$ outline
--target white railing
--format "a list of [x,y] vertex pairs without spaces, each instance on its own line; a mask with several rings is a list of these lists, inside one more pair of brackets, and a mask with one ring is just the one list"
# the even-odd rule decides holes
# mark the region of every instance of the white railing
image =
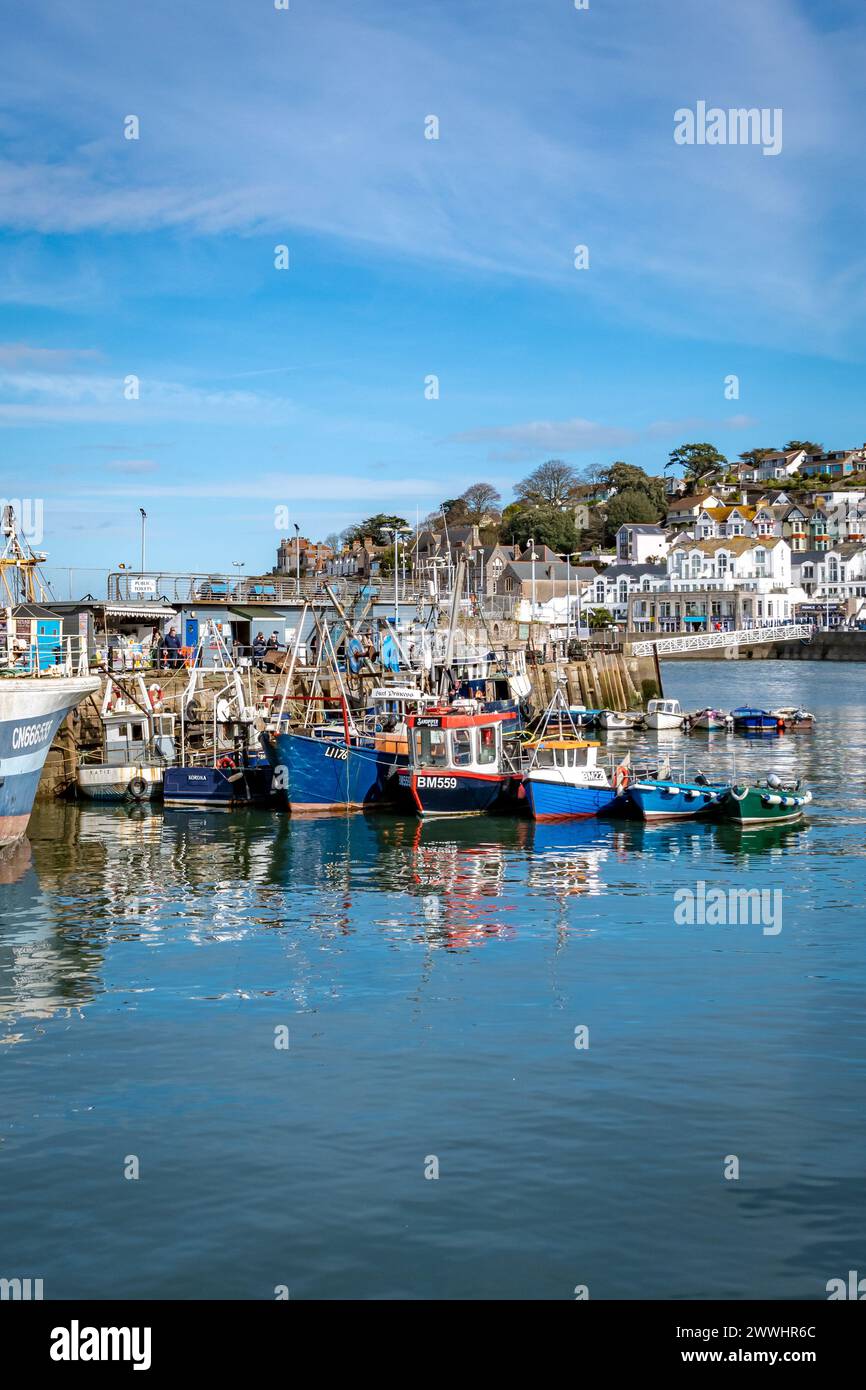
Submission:
[[689,635],[674,635],[633,643],[631,647],[631,654],[635,656],[651,655],[655,651],[658,656],[695,650],[702,650],[734,647],[779,641],[809,640],[813,632],[812,625],[803,623],[779,623],[750,628]]
[[60,676],[89,675],[89,664],[86,638],[78,635],[62,635],[55,640],[46,636],[26,642],[10,630],[0,636],[0,667],[5,674],[34,678],[56,678]]

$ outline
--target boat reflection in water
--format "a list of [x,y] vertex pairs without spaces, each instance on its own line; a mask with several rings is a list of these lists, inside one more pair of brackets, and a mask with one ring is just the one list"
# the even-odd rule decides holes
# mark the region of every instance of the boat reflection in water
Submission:
[[[67,937],[57,926],[55,904],[51,895],[51,875],[38,873],[42,847],[26,838],[0,851],[0,891],[3,895],[0,916],[0,1048],[31,1041],[42,1023],[62,1011],[78,1010],[93,1000],[101,988],[102,953]],[[34,904],[42,909],[34,912]]]
[[392,869],[396,869],[399,888],[418,902],[421,916],[408,924],[404,915],[381,922],[390,935],[422,941],[429,947],[454,951],[482,945],[492,939],[506,940],[515,934],[519,925],[514,904],[502,901],[506,888],[506,867],[513,848],[525,841],[527,822],[511,820],[495,821],[495,833],[478,834],[478,824],[455,819],[407,822],[395,819],[378,822],[386,844],[391,846]]
[[527,843],[528,857],[527,887],[530,893],[555,896],[562,904],[563,899],[578,896],[596,896],[606,891],[601,868],[615,849],[616,833],[609,824],[589,820],[573,821],[535,821],[531,823],[531,833]]

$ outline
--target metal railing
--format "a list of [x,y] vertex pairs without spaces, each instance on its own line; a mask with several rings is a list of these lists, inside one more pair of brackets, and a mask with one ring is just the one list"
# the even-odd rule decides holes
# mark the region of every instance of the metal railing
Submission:
[[636,656],[652,655],[654,650],[658,656],[694,650],[703,650],[781,641],[808,640],[814,635],[812,625],[803,623],[775,623],[750,628],[690,635],[675,635],[634,642],[631,647],[631,655]]
[[51,678],[89,674],[89,662],[86,638],[75,635],[60,636],[56,639],[41,637],[34,641],[25,641],[10,631],[0,634],[0,672],[6,676],[20,676],[34,678]]

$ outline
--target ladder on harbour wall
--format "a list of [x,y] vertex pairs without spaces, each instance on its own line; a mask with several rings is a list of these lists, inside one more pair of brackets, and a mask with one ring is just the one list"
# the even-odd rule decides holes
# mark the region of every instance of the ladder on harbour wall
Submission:
[[670,634],[632,643],[630,649],[632,656],[648,656],[654,653],[659,656],[713,649],[731,649],[743,646],[772,643],[782,641],[811,640],[814,628],[809,623],[769,624],[754,628],[686,635]]

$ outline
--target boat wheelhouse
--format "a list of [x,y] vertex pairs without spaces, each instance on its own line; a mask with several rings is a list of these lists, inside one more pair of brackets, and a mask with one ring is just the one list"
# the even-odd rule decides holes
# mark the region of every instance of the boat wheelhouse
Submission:
[[449,706],[432,708],[424,712],[410,715],[408,719],[409,765],[398,777],[411,809],[421,816],[445,816],[481,814],[490,810],[515,778],[503,746],[503,732],[517,719],[514,711],[477,713]]

